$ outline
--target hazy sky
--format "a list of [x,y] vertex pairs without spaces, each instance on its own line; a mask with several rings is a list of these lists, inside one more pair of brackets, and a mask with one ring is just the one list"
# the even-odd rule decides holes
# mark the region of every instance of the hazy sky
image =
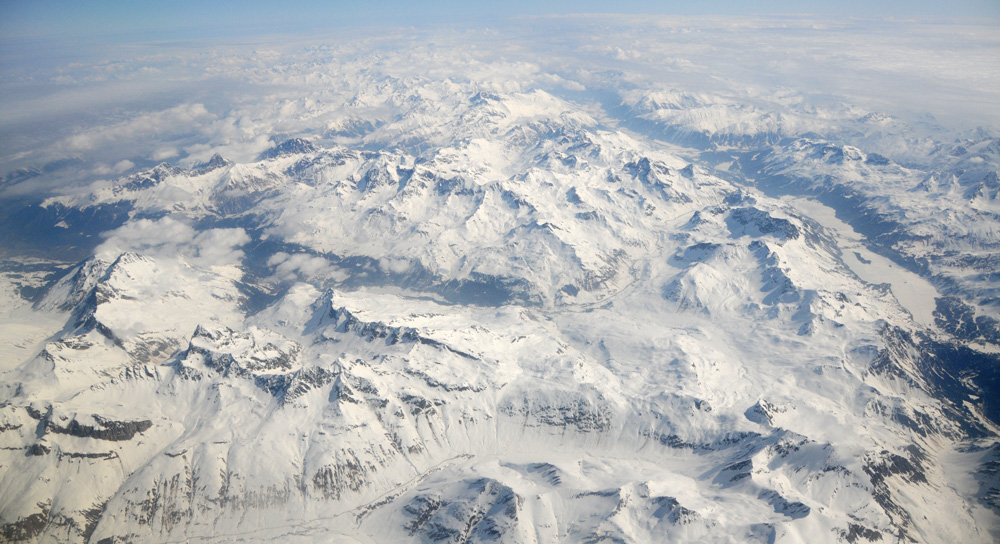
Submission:
[[[651,93],[668,89],[711,93],[752,106],[818,121],[806,108],[855,107],[924,121],[926,113],[952,129],[1000,123],[1000,0],[969,0],[947,9],[939,2],[820,2],[710,0],[698,3],[511,0],[482,5],[467,1],[347,3],[314,1],[218,3],[205,0],[0,1],[0,174],[68,159],[84,161],[71,169],[74,181],[115,175],[162,161],[190,165],[219,152],[233,159],[251,160],[278,134],[324,133],[327,124],[357,112],[338,109],[341,101],[370,88],[339,89],[338,84],[363,84],[367,73],[475,82],[485,87],[510,85],[576,94],[574,100],[600,100],[604,70],[621,71],[627,79],[613,83]],[[706,18],[571,16],[560,21],[526,18],[507,25],[509,16],[587,13],[644,13]],[[968,19],[958,24],[944,24],[950,19]],[[811,14],[817,17],[765,17]],[[735,20],[724,15],[755,16]],[[387,33],[380,25],[398,27]]]
[[176,0],[169,2],[142,0],[97,0],[86,2],[63,0],[0,0],[0,35],[6,38],[100,35],[133,39],[138,35],[152,39],[252,32],[312,31],[347,26],[366,26],[384,23],[397,24],[451,23],[464,21],[479,22],[506,16],[560,13],[652,13],[685,15],[718,14],[749,15],[808,14],[843,17],[1000,18],[1000,0],[959,0],[950,3],[927,0],[842,0],[838,2],[778,0],[705,0],[698,2],[625,0],[616,2],[584,0],[565,1],[541,0],[513,0],[483,3],[464,0],[441,0],[426,2],[395,0],[369,2],[312,0],[221,2],[198,0]]

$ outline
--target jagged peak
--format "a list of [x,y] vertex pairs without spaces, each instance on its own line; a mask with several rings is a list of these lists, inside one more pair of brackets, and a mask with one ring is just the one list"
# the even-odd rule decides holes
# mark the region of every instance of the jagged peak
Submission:
[[139,192],[148,189],[161,185],[164,181],[170,177],[184,174],[183,170],[166,162],[162,162],[152,168],[144,171],[129,175],[123,178],[118,178],[113,185],[113,190],[115,194]]
[[146,264],[150,264],[155,263],[155,259],[147,255],[131,250],[127,250],[118,255],[108,268],[104,278],[102,280],[107,278],[108,274],[117,269],[118,269],[141,263]]
[[857,119],[859,123],[883,125],[896,122],[899,119],[889,114],[882,112],[871,112]]
[[53,284],[35,305],[36,309],[47,311],[55,310],[62,311],[69,311],[82,302],[88,294],[104,275],[111,263],[97,257],[91,257],[79,263]]
[[197,174],[202,174],[235,164],[234,162],[227,159],[215,152],[210,159],[202,163],[195,165],[193,172]]
[[291,155],[312,153],[318,150],[317,146],[310,141],[305,139],[296,137],[282,141],[261,153],[256,159],[260,161],[282,157]]
[[729,213],[729,226],[733,236],[737,237],[747,235],[753,237],[769,236],[782,241],[786,241],[799,238],[801,234],[800,228],[792,220],[773,216],[770,212],[755,206],[747,206],[731,209]]

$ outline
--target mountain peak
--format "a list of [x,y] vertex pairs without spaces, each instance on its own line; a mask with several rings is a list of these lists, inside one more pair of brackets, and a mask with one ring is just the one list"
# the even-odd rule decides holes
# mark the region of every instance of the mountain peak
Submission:
[[278,158],[291,155],[311,153],[319,150],[314,144],[307,140],[300,138],[294,138],[285,140],[266,150],[259,155],[257,159],[259,161]]

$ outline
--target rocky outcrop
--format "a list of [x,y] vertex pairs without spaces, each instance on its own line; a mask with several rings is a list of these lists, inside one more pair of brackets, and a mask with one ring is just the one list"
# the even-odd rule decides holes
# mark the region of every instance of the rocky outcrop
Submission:
[[311,153],[317,151],[316,146],[309,141],[301,138],[294,138],[285,140],[266,150],[259,155],[257,159],[259,161],[277,158],[290,155]]

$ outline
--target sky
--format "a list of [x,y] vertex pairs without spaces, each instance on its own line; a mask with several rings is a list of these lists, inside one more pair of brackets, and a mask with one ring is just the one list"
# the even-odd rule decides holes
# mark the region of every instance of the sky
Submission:
[[60,0],[0,0],[0,37],[7,39],[91,36],[128,40],[139,38],[162,39],[253,33],[306,31],[359,26],[479,22],[513,16],[577,13],[647,13],[689,15],[776,15],[809,14],[834,17],[892,18],[1000,18],[1000,0],[960,0],[948,3],[928,0],[842,0],[838,2],[778,0],[705,0],[698,2],[627,0],[615,2],[587,0],[511,0],[504,2],[470,2],[466,0],[441,0],[426,2],[407,0],[389,0],[368,2],[344,1],[291,0],[283,2],[256,0],[229,2],[178,0],[167,2],[144,0],[99,0],[84,2]]

